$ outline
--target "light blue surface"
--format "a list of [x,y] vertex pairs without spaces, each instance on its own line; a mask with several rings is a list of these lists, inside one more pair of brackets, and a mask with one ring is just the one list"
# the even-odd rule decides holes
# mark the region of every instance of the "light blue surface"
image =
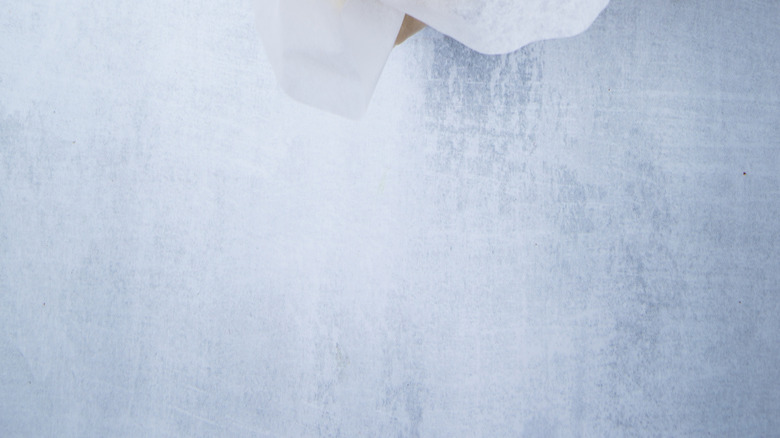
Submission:
[[366,117],[358,124],[293,103],[278,90],[254,29],[251,1],[25,1],[5,2],[0,9],[0,436],[97,436],[442,437],[777,436],[780,425],[780,52],[780,1],[613,1],[588,32],[573,38],[534,44],[510,56],[483,57],[428,29],[393,51]]

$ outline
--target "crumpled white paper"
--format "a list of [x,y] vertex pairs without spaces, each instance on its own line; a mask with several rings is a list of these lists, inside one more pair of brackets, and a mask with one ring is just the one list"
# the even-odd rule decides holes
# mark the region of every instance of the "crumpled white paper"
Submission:
[[473,49],[486,54],[499,54],[512,52],[534,41],[572,36],[587,29],[610,0],[257,0],[258,26],[269,58],[281,87],[292,97],[304,103],[351,118],[358,118],[364,113],[402,23],[404,14],[408,14]]

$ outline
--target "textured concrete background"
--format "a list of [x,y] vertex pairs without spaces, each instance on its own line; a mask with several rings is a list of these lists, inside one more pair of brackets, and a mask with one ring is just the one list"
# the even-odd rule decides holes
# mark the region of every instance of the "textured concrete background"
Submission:
[[367,116],[357,124],[293,103],[278,90],[255,33],[251,1],[25,0],[0,5],[0,434],[4,436],[96,436],[441,437],[778,436],[780,428],[780,68],[780,1],[613,1],[587,33],[573,38],[534,44],[509,56],[485,57],[427,29],[392,53]]

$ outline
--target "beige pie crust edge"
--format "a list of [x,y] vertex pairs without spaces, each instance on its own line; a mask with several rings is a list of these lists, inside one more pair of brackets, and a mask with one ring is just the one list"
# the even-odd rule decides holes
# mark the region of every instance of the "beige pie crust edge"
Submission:
[[397,46],[416,33],[426,27],[426,24],[408,15],[405,15],[399,32],[395,41],[395,45]]

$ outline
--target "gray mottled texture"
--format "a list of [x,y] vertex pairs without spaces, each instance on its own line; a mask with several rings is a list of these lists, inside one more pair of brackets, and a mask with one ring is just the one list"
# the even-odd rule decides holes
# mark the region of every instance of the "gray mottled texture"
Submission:
[[251,1],[166,1],[28,0],[3,3],[0,13],[0,436],[474,437],[777,436],[780,425],[780,95],[780,3],[773,1],[613,1],[586,34],[534,44],[508,56],[482,56],[428,29],[393,51],[366,117],[357,124],[291,102],[277,87],[254,30]]

